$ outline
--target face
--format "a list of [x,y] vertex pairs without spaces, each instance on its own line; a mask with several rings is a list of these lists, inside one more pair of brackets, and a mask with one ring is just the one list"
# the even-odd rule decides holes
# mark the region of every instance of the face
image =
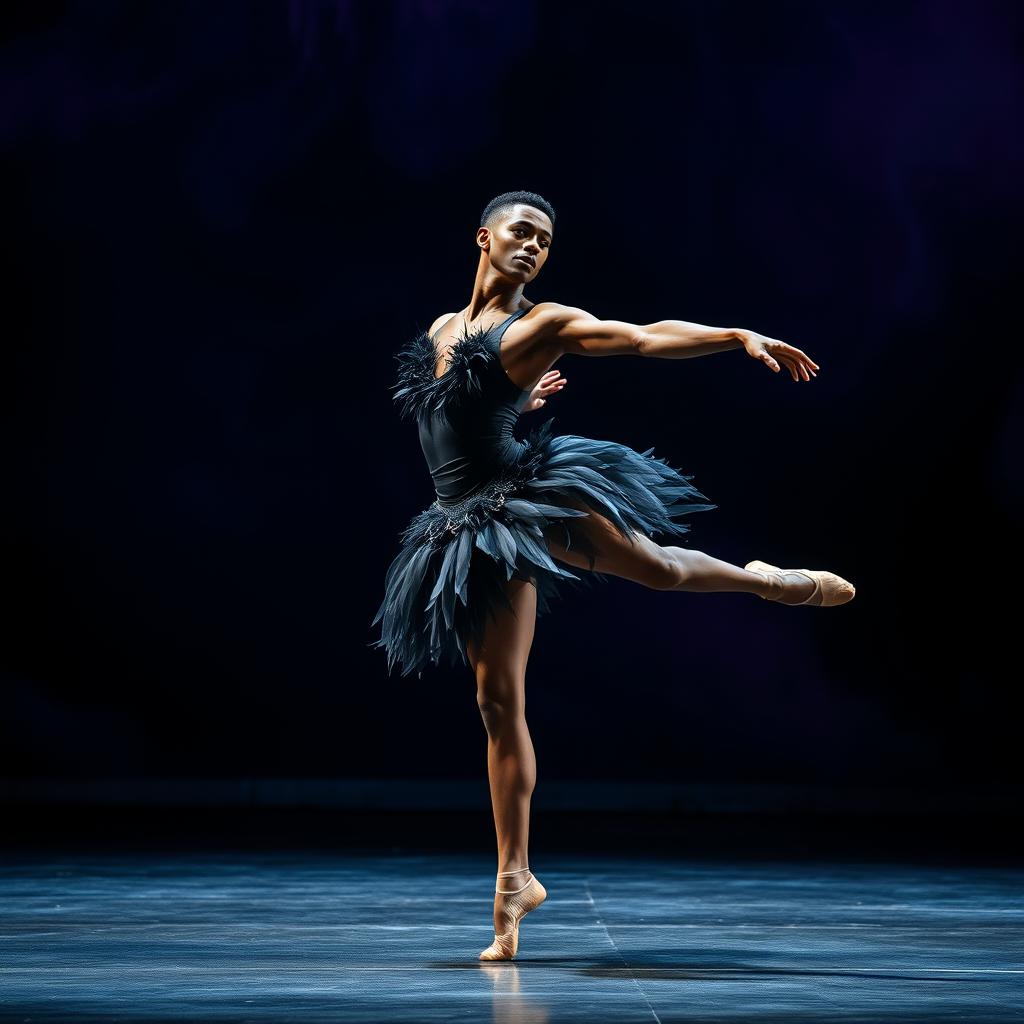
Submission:
[[542,210],[523,204],[517,204],[501,222],[490,230],[490,262],[499,270],[523,282],[534,280],[547,258],[552,239],[553,227],[549,218]]

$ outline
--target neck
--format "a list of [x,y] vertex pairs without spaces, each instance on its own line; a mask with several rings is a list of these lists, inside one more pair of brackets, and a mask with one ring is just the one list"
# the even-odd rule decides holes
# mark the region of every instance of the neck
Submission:
[[474,322],[484,316],[499,314],[509,315],[522,307],[523,295],[523,285],[512,283],[498,276],[487,260],[486,253],[482,253],[474,284],[470,302],[462,314],[467,321]]

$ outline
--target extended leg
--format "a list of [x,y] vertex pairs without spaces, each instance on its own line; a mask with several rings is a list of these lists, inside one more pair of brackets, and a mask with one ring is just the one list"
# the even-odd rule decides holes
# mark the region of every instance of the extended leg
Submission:
[[[571,529],[584,536],[597,552],[593,566],[585,553],[565,546],[564,530],[559,526],[550,526],[545,532],[551,556],[577,568],[588,569],[631,580],[652,589],[706,592],[745,592],[764,597],[771,593],[769,584],[762,575],[696,550],[669,545],[660,545],[645,535],[635,532],[627,540],[611,520],[583,503],[568,503],[560,498],[560,503],[589,511],[589,517],[571,520]],[[786,599],[780,603],[797,603],[810,595],[814,589],[813,581],[797,573],[786,573]]]

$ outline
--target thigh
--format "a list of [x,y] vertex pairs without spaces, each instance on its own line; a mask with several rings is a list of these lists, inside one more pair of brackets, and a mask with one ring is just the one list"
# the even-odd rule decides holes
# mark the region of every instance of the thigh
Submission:
[[535,632],[537,601],[536,586],[530,581],[515,577],[504,586],[512,610],[500,606],[489,620],[478,648],[471,641],[467,646],[467,656],[476,676],[479,698],[506,702],[511,698],[522,698],[527,663]]
[[575,567],[616,576],[654,588],[672,587],[678,575],[678,566],[668,551],[643,533],[633,530],[628,538],[624,536],[614,522],[582,501],[567,501],[560,497],[555,504],[579,509],[588,512],[588,516],[565,520],[573,534],[582,536],[595,553],[593,566],[587,552],[565,546],[565,531],[561,525],[551,525],[544,530],[549,552],[553,558]]

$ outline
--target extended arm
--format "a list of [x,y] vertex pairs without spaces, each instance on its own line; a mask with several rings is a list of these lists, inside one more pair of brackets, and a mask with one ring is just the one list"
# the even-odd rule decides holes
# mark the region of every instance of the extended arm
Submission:
[[545,302],[537,307],[543,318],[545,337],[562,352],[596,356],[629,354],[655,358],[684,359],[741,348],[776,372],[780,370],[779,359],[786,365],[795,380],[809,380],[820,367],[803,352],[784,342],[744,329],[711,327],[679,320],[666,320],[646,325],[639,325],[613,320],[602,321],[581,309]]
[[679,320],[665,320],[640,327],[639,354],[661,358],[676,359],[691,358],[744,347],[743,333],[740,329],[717,328]]

